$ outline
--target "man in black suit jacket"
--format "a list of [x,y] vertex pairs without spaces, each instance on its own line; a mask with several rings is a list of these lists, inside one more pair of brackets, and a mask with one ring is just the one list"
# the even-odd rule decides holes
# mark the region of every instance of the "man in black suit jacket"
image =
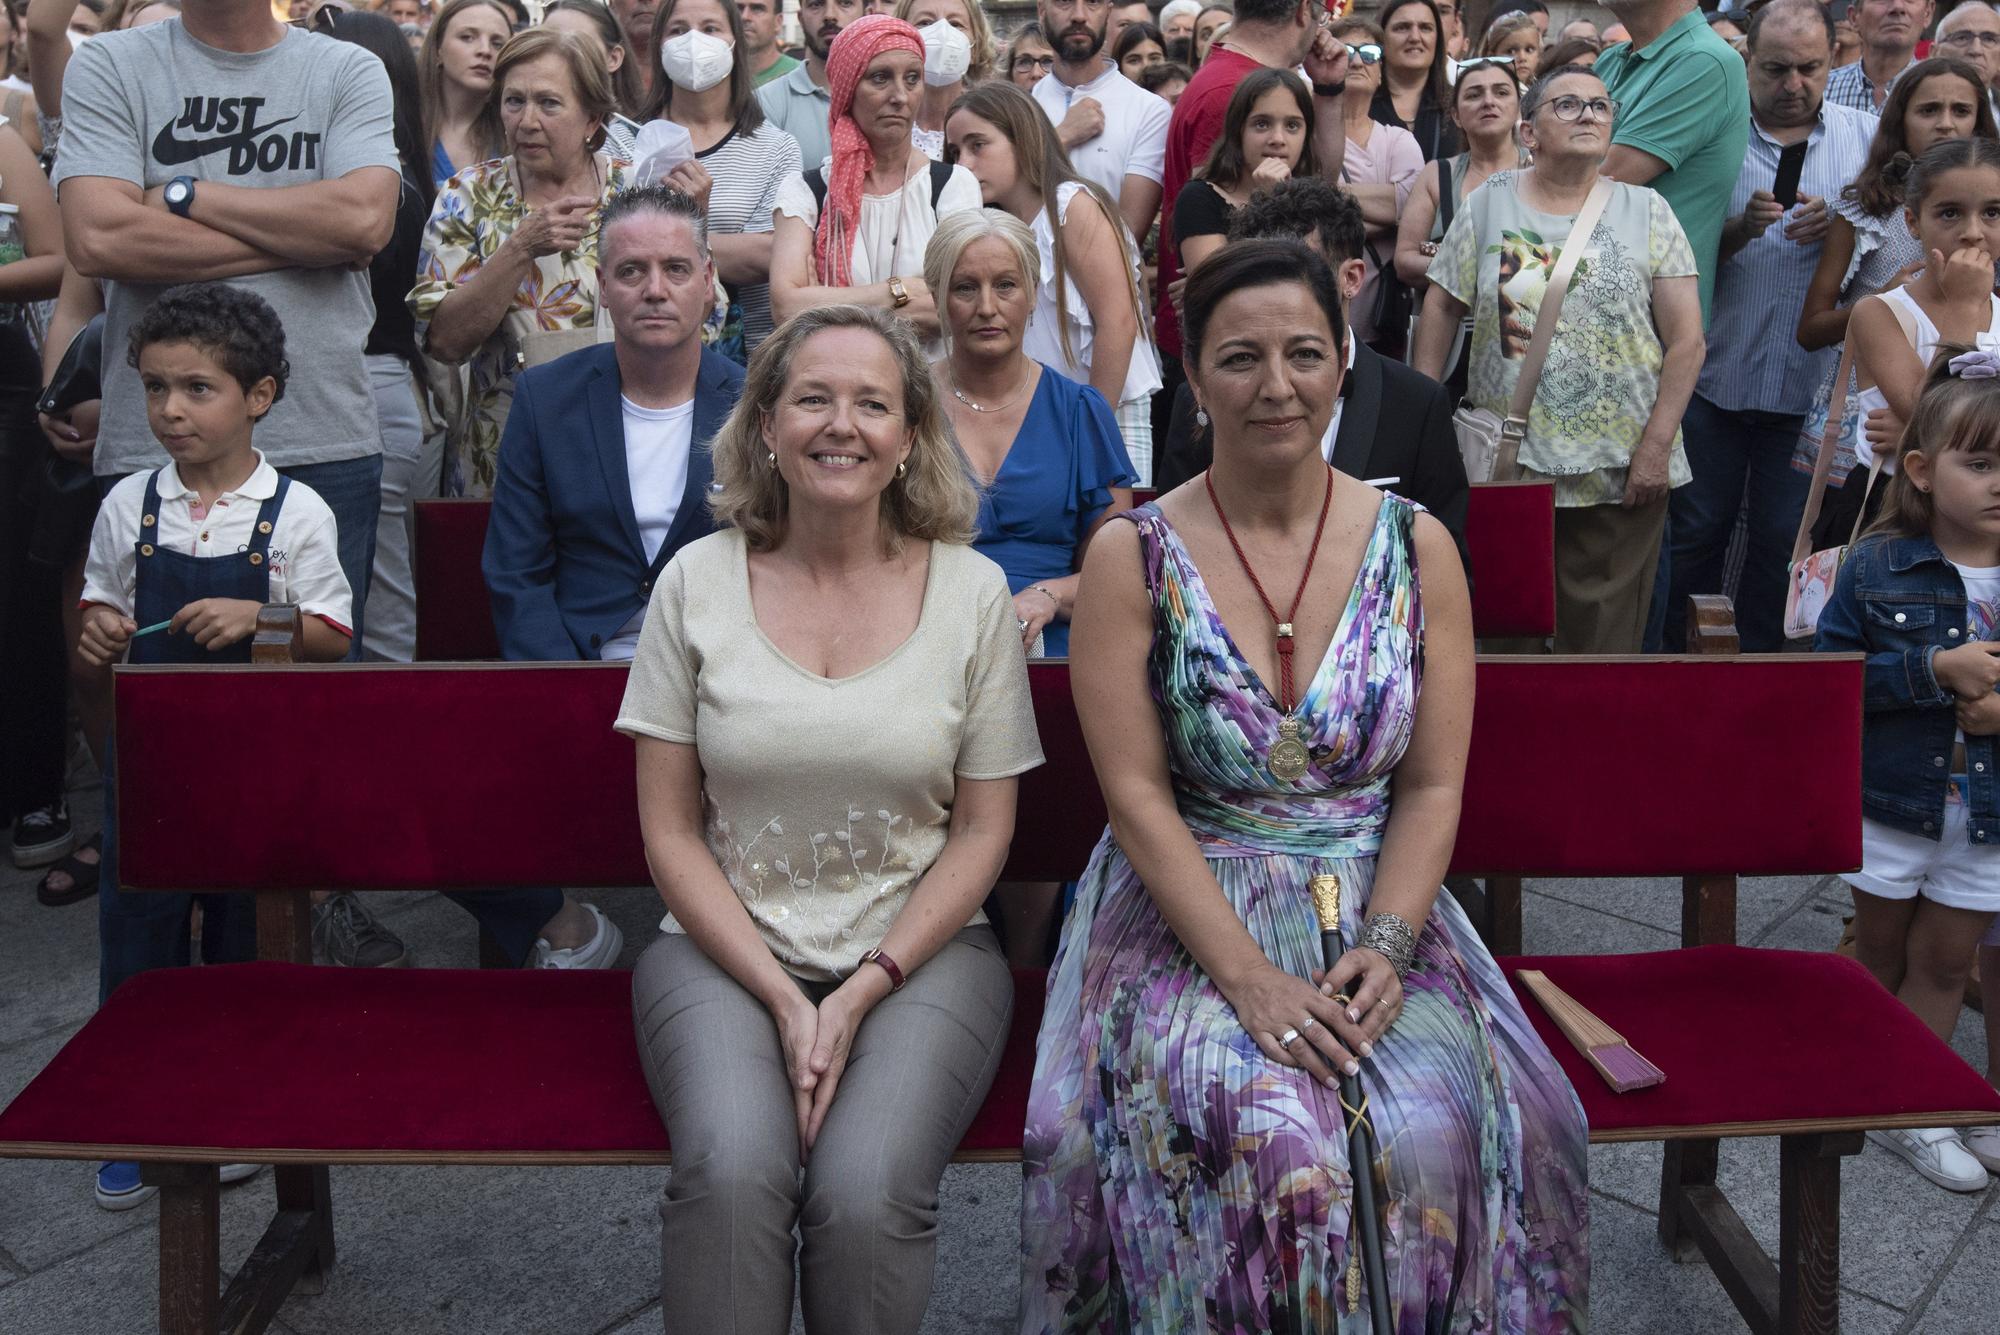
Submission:
[[[1343,380],[1329,463],[1341,472],[1385,487],[1424,506],[1450,530],[1464,562],[1467,480],[1451,421],[1454,409],[1448,392],[1436,382],[1355,342],[1351,328],[1347,335],[1349,369]],[[1354,198],[1315,177],[1281,182],[1236,211],[1231,220],[1230,240],[1264,237],[1294,237],[1320,252],[1334,266],[1345,299],[1351,301],[1363,281],[1363,218]],[[1155,461],[1154,484],[1163,494],[1207,469],[1213,445],[1209,431],[1195,428],[1192,392],[1184,382],[1177,391],[1167,438]]]

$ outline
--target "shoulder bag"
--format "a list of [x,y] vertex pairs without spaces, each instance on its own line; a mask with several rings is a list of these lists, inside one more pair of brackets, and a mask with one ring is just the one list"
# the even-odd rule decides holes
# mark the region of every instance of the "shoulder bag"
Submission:
[[1578,213],[1543,296],[1532,338],[1525,354],[1506,418],[1466,402],[1454,413],[1453,424],[1469,482],[1513,481],[1518,471],[1518,454],[1539,380],[1570,283],[1614,187],[1610,179],[1600,178]]
[[1867,486],[1846,543],[1813,552],[1812,535],[1824,502],[1832,460],[1841,429],[1853,359],[1853,341],[1850,330],[1837,367],[1826,425],[1823,431],[1789,567],[1782,633],[1786,640],[1811,640],[1816,632],[1817,619],[1831,597],[1838,572],[1866,517],[1868,496],[1874,490],[1888,453],[1878,451],[1869,470]]

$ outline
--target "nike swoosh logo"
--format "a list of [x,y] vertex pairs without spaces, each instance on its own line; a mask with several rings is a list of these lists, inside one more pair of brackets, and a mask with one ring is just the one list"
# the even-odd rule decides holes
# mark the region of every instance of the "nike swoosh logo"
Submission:
[[295,115],[279,121],[230,134],[203,139],[181,140],[174,137],[172,124],[163,127],[154,140],[152,154],[156,162],[164,166],[182,165],[222,149],[250,143],[256,139],[299,117]]

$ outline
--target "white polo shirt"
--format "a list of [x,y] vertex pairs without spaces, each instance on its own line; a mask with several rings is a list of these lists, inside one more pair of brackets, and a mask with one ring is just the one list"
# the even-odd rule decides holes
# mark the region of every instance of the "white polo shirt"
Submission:
[[[337,528],[334,513],[310,487],[293,480],[273,528],[268,549],[269,604],[294,604],[351,635],[351,591],[338,559]],[[223,494],[204,510],[198,494],[184,486],[173,463],[160,470],[158,488],[160,500],[155,545],[197,558],[221,557],[249,550],[260,508],[277,490],[279,475],[258,450],[256,469],[240,487]],[[129,617],[134,613],[137,553],[149,473],[143,471],[122,479],[104,499],[94,523],[81,602],[108,606]]]
[[1095,98],[1104,113],[1104,127],[1097,137],[1069,151],[1076,173],[1104,188],[1115,203],[1119,200],[1125,176],[1140,176],[1157,184],[1163,182],[1166,140],[1173,109],[1166,101],[1123,76],[1114,62],[1106,59],[1099,77],[1074,89],[1049,73],[1036,82],[1031,93],[1054,125],[1060,126],[1076,99]]

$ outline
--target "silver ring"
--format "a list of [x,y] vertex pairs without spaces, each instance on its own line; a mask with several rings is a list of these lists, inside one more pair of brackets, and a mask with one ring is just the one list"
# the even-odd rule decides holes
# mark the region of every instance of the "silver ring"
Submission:
[[1388,1007],[1391,1003],[1385,998],[1380,998],[1376,1004],[1379,1007]]
[[1300,1039],[1302,1033],[1296,1028],[1288,1027],[1279,1038],[1280,1047],[1288,1050],[1291,1045]]
[[1017,618],[1017,627],[1024,632],[1028,625],[1027,619]]
[[1299,1027],[1299,1032],[1302,1033],[1311,1029],[1317,1022],[1316,1017],[1309,1014],[1302,1022]]

